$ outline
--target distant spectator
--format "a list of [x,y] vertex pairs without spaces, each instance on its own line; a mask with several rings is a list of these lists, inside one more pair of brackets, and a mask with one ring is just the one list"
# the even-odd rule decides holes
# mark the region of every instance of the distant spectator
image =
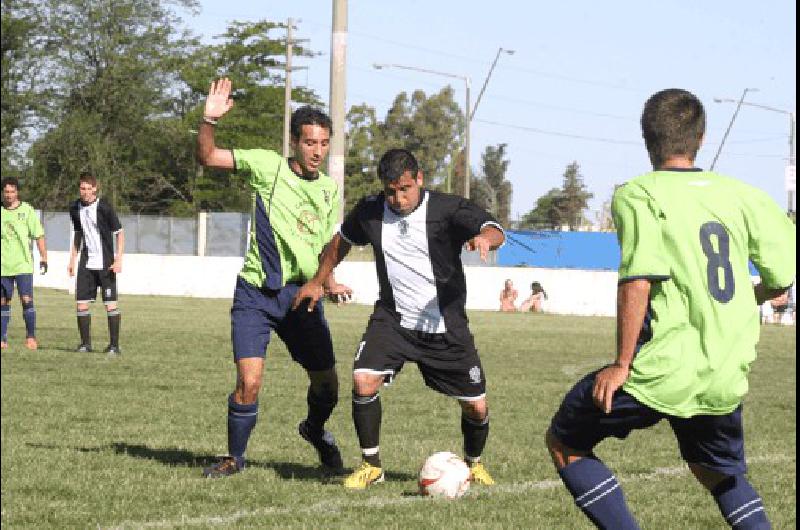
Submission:
[[542,312],[544,301],[547,300],[547,295],[541,284],[538,282],[533,282],[531,285],[531,294],[521,305],[519,310],[522,312]]
[[794,297],[790,295],[790,291],[787,291],[774,298],[766,301],[761,307],[761,322],[764,324],[770,323],[777,324],[789,324],[795,322]]
[[505,282],[504,287],[500,294],[500,311],[507,312],[516,312],[517,310],[515,303],[518,296],[517,290],[513,288],[513,283],[511,279],[507,279]]

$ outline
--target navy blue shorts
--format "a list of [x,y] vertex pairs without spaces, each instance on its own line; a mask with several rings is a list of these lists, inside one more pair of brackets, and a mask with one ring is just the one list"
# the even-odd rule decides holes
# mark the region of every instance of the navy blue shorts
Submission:
[[6,301],[10,301],[13,297],[14,288],[14,284],[16,284],[20,297],[27,296],[33,298],[33,274],[21,274],[14,276],[4,276],[0,278],[2,296]]
[[330,332],[324,316],[323,306],[320,300],[312,313],[307,311],[307,304],[300,306],[295,312],[290,309],[300,285],[289,284],[278,290],[259,289],[238,276],[231,313],[231,328],[234,360],[251,357],[264,357],[273,329],[286,345],[293,359],[309,371],[321,371],[334,368],[335,360]]
[[688,463],[698,464],[724,475],[737,475],[746,473],[741,403],[733,412],[723,415],[699,415],[688,418],[681,418],[662,413],[643,404],[621,389],[614,394],[611,413],[606,414],[594,404],[592,393],[597,370],[582,379],[568,392],[551,422],[550,432],[565,445],[575,450],[591,452],[595,446],[607,437],[626,438],[632,430],[651,427],[663,419],[668,420],[678,442],[682,458]]

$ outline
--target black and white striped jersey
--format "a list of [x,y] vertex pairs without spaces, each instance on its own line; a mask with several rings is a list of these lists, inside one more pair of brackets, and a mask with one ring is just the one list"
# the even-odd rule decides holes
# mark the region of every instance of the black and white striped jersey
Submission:
[[380,291],[378,304],[397,317],[402,327],[432,333],[452,333],[456,338],[469,337],[465,308],[466,296],[466,282],[460,255],[464,244],[488,225],[503,229],[490,214],[469,200],[450,194],[422,190],[422,198],[416,209],[405,215],[398,214],[388,206],[383,193],[362,199],[341,224],[340,234],[349,243],[360,246],[373,245]]

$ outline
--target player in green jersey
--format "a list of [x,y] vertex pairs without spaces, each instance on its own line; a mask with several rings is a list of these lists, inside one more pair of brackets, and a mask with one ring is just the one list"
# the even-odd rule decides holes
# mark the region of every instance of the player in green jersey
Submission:
[[[306,369],[310,382],[307,395],[308,415],[298,426],[299,434],[317,450],[321,463],[330,470],[342,470],[342,459],[334,438],[323,426],[338,402],[338,381],[330,332],[320,304],[317,311],[291,310],[292,302],[299,287],[316,273],[321,251],[331,237],[338,219],[339,191],[334,181],[320,170],[329,149],[331,126],[329,116],[311,107],[301,107],[291,117],[291,140],[294,156],[287,159],[272,151],[260,149],[220,149],[214,143],[214,126],[233,106],[230,80],[225,78],[212,83],[199,130],[197,148],[198,161],[206,167],[238,172],[245,178],[253,192],[253,201],[249,247],[242,270],[238,276],[231,313],[233,353],[237,369],[236,387],[228,399],[228,456],[204,470],[204,475],[211,478],[226,476],[239,472],[245,465],[244,453],[258,414],[258,401],[267,346],[272,330],[284,341],[293,359]],[[336,283],[331,275],[325,285],[331,296],[349,296],[349,289]]]
[[[617,361],[579,381],[565,397],[547,432],[546,443],[560,476],[581,510],[600,528],[637,529],[616,478],[594,453],[595,446],[607,437],[625,438],[632,430],[647,428],[666,418],[676,436],[682,456],[697,479],[709,490],[730,527],[738,529],[770,528],[761,499],[746,478],[741,400],[748,388],[747,377],[760,331],[757,305],[792,286],[796,269],[794,225],[768,195],[739,181],[694,167],[694,161],[705,131],[705,113],[701,102],[686,90],[670,89],[655,93],[645,104],[641,120],[643,135],[654,171],[637,177],[617,190],[611,207],[621,249],[617,303]],[[762,282],[753,290],[747,260],[758,268]]]
[[35,239],[40,257],[39,269],[42,275],[47,272],[47,255],[44,232],[38,216],[30,204],[20,201],[18,196],[19,184],[17,179],[13,177],[2,178],[3,199],[2,210],[2,243],[1,286],[0,317],[2,324],[0,348],[4,349],[8,348],[7,332],[11,314],[10,302],[16,284],[20,297],[26,329],[26,348],[36,350],[38,345],[35,335],[35,326],[36,314],[33,301],[33,258],[30,241]]

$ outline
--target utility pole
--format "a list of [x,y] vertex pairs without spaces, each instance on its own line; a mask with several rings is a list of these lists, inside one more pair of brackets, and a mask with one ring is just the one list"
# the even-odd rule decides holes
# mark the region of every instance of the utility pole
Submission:
[[286,47],[285,76],[284,111],[283,144],[283,157],[288,158],[290,154],[290,125],[292,110],[291,106],[292,86],[291,76],[292,64],[293,42],[293,26],[294,22],[292,18],[288,18],[287,24]]
[[290,127],[292,112],[292,108],[291,104],[292,98],[292,89],[291,72],[294,70],[306,69],[306,67],[292,67],[293,51],[293,46],[297,43],[307,41],[307,39],[294,39],[293,32],[295,28],[294,23],[300,21],[290,18],[287,21],[286,49],[285,76],[284,109],[283,144],[282,154],[287,159],[290,155],[290,146],[291,132]]
[[470,89],[471,81],[468,75],[465,79],[466,101],[465,116],[466,120],[465,129],[465,171],[464,198],[470,199],[471,170],[470,165],[470,124],[471,120],[470,105]]
[[332,131],[328,166],[329,174],[335,181],[340,191],[339,218],[343,217],[344,197],[345,134],[344,122],[345,118],[346,92],[346,52],[347,30],[347,0],[333,0],[330,82],[330,96],[329,107],[333,130]]

